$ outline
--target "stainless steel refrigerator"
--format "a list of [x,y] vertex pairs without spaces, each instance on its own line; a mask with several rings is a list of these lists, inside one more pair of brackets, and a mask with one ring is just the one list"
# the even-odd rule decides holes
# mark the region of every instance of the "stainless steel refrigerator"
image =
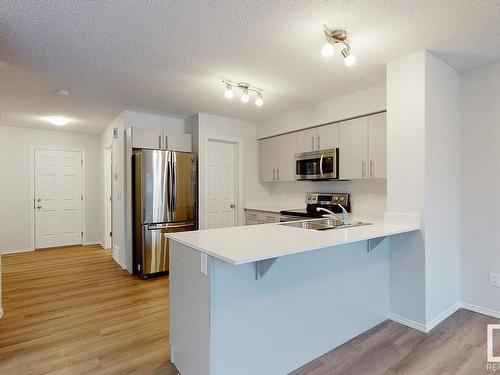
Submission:
[[133,155],[133,181],[134,251],[134,272],[143,278],[154,275],[168,272],[169,260],[168,240],[164,237],[164,233],[187,231],[197,229],[196,199],[197,195],[197,162],[195,154],[182,152],[155,150],[140,150]]

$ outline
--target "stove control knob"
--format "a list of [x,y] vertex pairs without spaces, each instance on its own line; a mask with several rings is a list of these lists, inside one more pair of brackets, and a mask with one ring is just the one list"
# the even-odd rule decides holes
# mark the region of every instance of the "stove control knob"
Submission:
[[306,198],[309,200],[311,200],[311,195],[310,195]]

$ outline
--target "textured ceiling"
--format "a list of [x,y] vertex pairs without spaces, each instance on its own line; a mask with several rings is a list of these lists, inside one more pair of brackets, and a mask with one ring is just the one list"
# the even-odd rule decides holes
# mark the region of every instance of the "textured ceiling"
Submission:
[[[38,116],[61,114],[77,120],[67,130],[98,133],[120,112],[125,109],[155,113],[166,113],[183,118],[197,111],[257,121],[379,83],[385,79],[385,63],[423,48],[429,49],[460,71],[500,60],[500,2],[484,0],[467,1],[461,0],[408,1],[404,0],[334,1],[185,1],[121,1],[99,2],[67,1],[1,1],[0,8],[0,125],[44,127]],[[345,67],[340,56],[325,60],[319,52],[323,43],[322,24],[348,30],[358,62],[354,67]],[[220,77],[238,81],[245,80],[265,91],[265,105],[261,108],[224,99]],[[53,94],[59,88],[70,90],[71,97],[58,97]]]

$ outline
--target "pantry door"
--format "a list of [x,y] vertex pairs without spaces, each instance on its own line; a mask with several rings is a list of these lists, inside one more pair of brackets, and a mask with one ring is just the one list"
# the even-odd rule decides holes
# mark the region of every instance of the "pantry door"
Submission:
[[228,227],[235,226],[235,215],[236,211],[235,194],[235,143],[213,140],[208,141],[207,175],[206,186],[207,208],[206,225],[205,229]]
[[82,187],[82,155],[80,151],[51,150],[45,149],[35,149],[35,182],[34,186],[35,228],[35,248],[42,248],[82,244],[82,206],[83,202]]

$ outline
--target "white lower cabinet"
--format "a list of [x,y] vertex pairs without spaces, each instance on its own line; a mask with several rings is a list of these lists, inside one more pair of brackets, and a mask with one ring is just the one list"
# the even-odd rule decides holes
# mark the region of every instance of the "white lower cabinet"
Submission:
[[281,217],[280,213],[267,211],[254,210],[246,209],[245,212],[245,225],[253,225],[258,224],[275,223],[280,222],[280,217]]

